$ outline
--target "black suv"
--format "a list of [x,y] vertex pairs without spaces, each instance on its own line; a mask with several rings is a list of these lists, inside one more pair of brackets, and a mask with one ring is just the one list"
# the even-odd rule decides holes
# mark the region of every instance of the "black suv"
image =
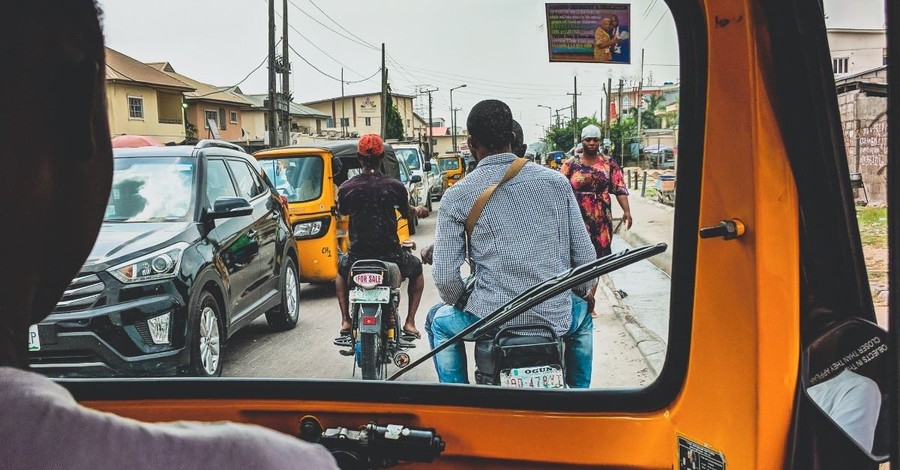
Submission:
[[37,325],[33,325],[29,334],[30,368],[52,375],[83,376],[183,374],[218,377],[222,370],[222,345],[228,337],[263,313],[274,330],[288,330],[297,324],[299,309],[299,290],[296,246],[285,217],[285,205],[255,160],[236,145],[207,139],[194,146],[151,147],[115,150],[113,185],[103,224],[90,257],[57,304],[53,313]]

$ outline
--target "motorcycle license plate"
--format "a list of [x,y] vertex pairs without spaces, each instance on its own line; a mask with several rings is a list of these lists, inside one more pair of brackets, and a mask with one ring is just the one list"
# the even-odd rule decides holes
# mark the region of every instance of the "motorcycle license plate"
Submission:
[[537,366],[519,368],[505,369],[500,372],[500,385],[503,387],[518,388],[541,388],[546,389],[559,388],[563,388],[565,384],[562,367],[554,364],[555,365]]
[[389,303],[391,290],[390,287],[374,287],[376,288],[366,289],[356,288],[350,291],[349,299],[351,303]]

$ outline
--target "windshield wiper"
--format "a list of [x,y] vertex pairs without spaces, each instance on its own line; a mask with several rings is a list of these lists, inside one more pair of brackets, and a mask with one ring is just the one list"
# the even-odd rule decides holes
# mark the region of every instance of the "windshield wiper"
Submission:
[[430,359],[441,351],[461,341],[476,341],[486,336],[496,328],[550,298],[570,290],[579,285],[639,261],[664,252],[668,244],[660,243],[622,251],[614,254],[608,255],[586,264],[563,272],[526,290],[493,312],[477,321],[441,345],[433,349],[404,368],[399,370],[385,380],[391,381],[397,379],[420,364]]

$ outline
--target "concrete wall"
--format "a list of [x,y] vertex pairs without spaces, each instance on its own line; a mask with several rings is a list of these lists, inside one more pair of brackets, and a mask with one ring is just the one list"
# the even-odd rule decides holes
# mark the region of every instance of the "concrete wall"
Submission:
[[241,121],[243,129],[246,134],[245,138],[253,141],[262,140],[267,142],[266,124],[265,119],[266,113],[261,110],[252,110],[246,109],[241,112]]
[[[866,96],[863,92],[854,90],[838,96],[841,119],[850,172],[861,173],[870,204],[875,205],[887,205],[887,98]],[[861,189],[858,198],[862,197]]]
[[[151,136],[163,143],[180,142],[185,140],[184,125],[180,123],[160,123],[159,102],[156,90],[152,88],[118,83],[107,82],[106,86],[107,100],[107,108],[111,135],[115,136],[125,134]],[[142,98],[143,102],[143,118],[129,118],[128,96]],[[164,98],[163,103],[168,102]]]
[[883,65],[884,50],[886,46],[886,35],[884,31],[876,32],[865,30],[831,30],[827,32],[831,58],[848,58],[848,73],[857,73]]
[[[218,122],[219,126],[218,131],[221,139],[228,141],[239,141],[242,137],[242,117],[241,108],[236,106],[222,103],[199,101],[191,101],[187,110],[188,121],[197,128],[197,139],[213,138],[208,129],[205,117],[205,110],[214,111],[218,114],[221,107],[225,110],[224,117],[224,122]],[[237,113],[236,123],[231,121],[231,112]],[[225,129],[222,129],[224,123]]]

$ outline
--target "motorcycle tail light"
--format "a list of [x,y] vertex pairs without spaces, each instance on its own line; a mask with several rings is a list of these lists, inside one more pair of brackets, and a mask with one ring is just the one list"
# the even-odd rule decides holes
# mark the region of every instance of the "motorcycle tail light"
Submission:
[[363,325],[368,326],[372,326],[376,325],[376,317],[372,316],[373,317],[363,317],[362,320]]

